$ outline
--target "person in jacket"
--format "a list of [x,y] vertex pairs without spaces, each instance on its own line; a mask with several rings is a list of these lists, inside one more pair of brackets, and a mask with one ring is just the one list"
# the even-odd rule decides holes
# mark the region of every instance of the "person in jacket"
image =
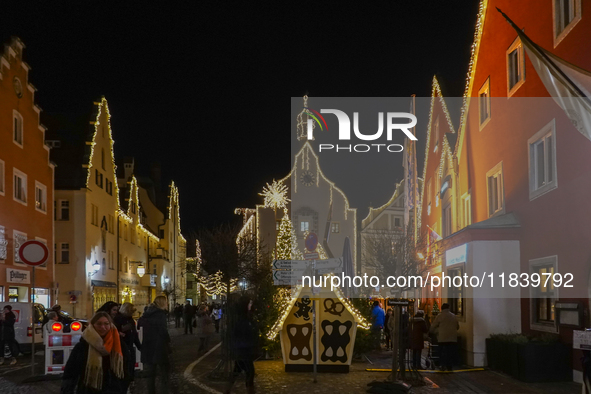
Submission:
[[181,326],[181,320],[183,313],[183,306],[178,303],[177,303],[174,309],[175,323],[175,328],[180,328]]
[[184,334],[188,334],[188,330],[192,335],[193,331],[193,327],[192,323],[195,316],[195,309],[193,305],[191,305],[190,301],[186,301],[186,303],[184,307],[183,308],[183,313],[184,327],[185,331]]
[[229,393],[237,375],[240,371],[244,371],[246,375],[246,387],[249,394],[255,393],[254,382],[255,371],[253,362],[257,343],[257,330],[252,317],[252,310],[253,302],[248,296],[241,296],[232,309],[232,316],[226,315],[229,320],[230,344],[230,352],[234,359],[235,363],[234,374],[231,375],[229,386],[226,392]]
[[197,315],[196,324],[196,332],[200,340],[200,345],[198,351],[199,352],[207,350],[208,342],[209,337],[213,334],[214,330],[214,324],[209,314],[206,306],[201,306],[199,311]]
[[441,308],[441,312],[434,320],[429,331],[437,334],[437,340],[441,350],[441,369],[444,370],[452,371],[457,339],[457,333],[459,328],[459,324],[454,314],[449,309],[449,304],[443,303]]
[[220,305],[218,304],[214,304],[211,316],[213,318],[215,327],[215,332],[219,334],[219,327],[222,316],[222,310]]
[[125,366],[127,351],[125,344],[121,343],[119,335],[110,315],[105,312],[97,312],[92,318],[89,325],[84,331],[80,340],[73,348],[66,364],[62,381],[61,394],[112,393],[124,393]]
[[381,335],[385,322],[385,314],[378,301],[374,301],[372,311],[371,310],[372,325],[371,330],[373,335],[376,342],[376,348],[381,350],[381,344],[380,346],[381,339]]
[[125,393],[128,387],[134,379],[136,359],[136,348],[141,351],[141,343],[139,339],[135,321],[132,316],[137,311],[134,305],[130,303],[124,303],[115,318],[114,323],[120,334],[121,341],[124,342],[129,352],[127,367],[127,373],[128,379],[126,379]]
[[114,320],[119,312],[119,304],[113,301],[108,301],[100,307],[97,311],[97,312],[102,311],[108,313],[111,317]]
[[0,355],[0,364],[4,364],[5,358],[1,358],[3,355],[5,357],[4,350],[7,345],[10,350],[11,357],[10,358],[10,365],[15,365],[17,362],[16,357],[19,353],[18,343],[16,342],[14,325],[16,321],[16,315],[12,311],[12,305],[7,305],[3,307],[3,312],[0,316],[0,350],[2,353]]
[[148,394],[154,394],[156,391],[156,377],[158,371],[160,375],[163,388],[162,393],[168,393],[168,387],[170,368],[170,364],[169,355],[171,351],[170,342],[170,338],[167,326],[167,312],[168,302],[166,296],[159,296],[155,298],[153,303],[149,305],[146,311],[138,321],[138,328],[143,328],[143,336],[141,356],[141,361],[144,365],[144,370],[148,377]]
[[422,351],[424,347],[425,334],[427,334],[428,330],[427,325],[424,318],[424,311],[418,310],[414,317],[412,321],[412,330],[410,340],[410,347],[413,351],[413,365],[414,369],[421,369],[422,367],[421,363]]
[[392,349],[391,336],[391,332],[388,328],[388,324],[389,320],[392,316],[393,312],[391,308],[388,308],[385,318],[384,325],[384,330],[386,342],[386,350],[390,350]]

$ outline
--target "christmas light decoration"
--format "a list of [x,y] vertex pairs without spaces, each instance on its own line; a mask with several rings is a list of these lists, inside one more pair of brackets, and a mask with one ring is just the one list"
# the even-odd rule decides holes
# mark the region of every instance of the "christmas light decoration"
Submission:
[[179,191],[173,180],[171,181],[170,188],[169,202],[168,211],[168,219],[171,220],[173,219],[173,207],[176,206],[176,234],[178,234],[183,242],[187,242],[181,232],[180,223],[180,214],[179,195]]
[[[220,271],[218,271],[214,274],[205,276],[201,276],[196,279],[204,289],[208,296],[219,295],[224,294],[227,290],[227,284],[223,280],[223,273]],[[230,280],[230,292],[237,290],[237,285],[238,279],[234,278]]]
[[[308,118],[312,115],[308,109],[308,97],[306,94],[303,98],[303,110],[297,115],[296,120],[297,140],[299,141],[303,139],[307,139],[307,134],[308,136],[307,130]],[[316,125],[313,121],[312,126],[313,130],[316,126]],[[311,139],[314,140],[314,138]]]
[[259,195],[264,197],[264,208],[271,208],[275,211],[278,209],[287,209],[287,203],[291,201],[287,196],[288,191],[286,185],[281,181],[278,182],[274,180],[271,185],[267,183],[263,190]]
[[284,260],[303,260],[303,255],[297,246],[297,238],[287,211],[285,211],[281,221],[279,231],[277,236],[276,251],[275,259]]

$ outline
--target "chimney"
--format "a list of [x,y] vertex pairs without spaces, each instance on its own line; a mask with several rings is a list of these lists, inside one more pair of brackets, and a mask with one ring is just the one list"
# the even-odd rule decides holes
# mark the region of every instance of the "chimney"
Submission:
[[132,157],[126,157],[124,160],[124,180],[126,181],[130,179],[130,178],[134,173],[134,158]]

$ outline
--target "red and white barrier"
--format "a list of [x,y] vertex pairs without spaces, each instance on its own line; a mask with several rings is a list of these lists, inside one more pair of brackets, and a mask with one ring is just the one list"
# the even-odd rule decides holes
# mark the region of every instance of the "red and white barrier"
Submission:
[[51,332],[44,331],[45,357],[45,374],[61,374],[64,370],[71,351],[75,345],[79,342],[82,335],[82,323],[75,321],[70,324],[70,333],[63,333],[64,327],[62,323],[56,322],[46,324],[51,324]]

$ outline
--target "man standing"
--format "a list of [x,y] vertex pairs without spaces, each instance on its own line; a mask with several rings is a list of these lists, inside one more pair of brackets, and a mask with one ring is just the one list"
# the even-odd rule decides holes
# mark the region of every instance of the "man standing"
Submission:
[[372,319],[372,333],[376,342],[376,348],[381,351],[381,344],[380,346],[381,338],[381,330],[383,329],[385,321],[385,315],[384,311],[380,306],[378,301],[374,301],[373,308],[371,313]]
[[4,362],[4,358],[1,358],[2,356],[6,357],[5,346],[9,346],[11,359],[10,365],[13,365],[17,363],[16,357],[19,352],[18,345],[15,339],[15,332],[14,325],[16,321],[16,317],[12,310],[12,306],[6,305],[3,310],[3,312],[0,316],[0,347],[2,354],[0,354],[0,366]]
[[194,316],[195,316],[195,310],[193,306],[191,305],[190,301],[186,301],[186,303],[183,309],[183,313],[184,327],[185,331],[184,334],[188,334],[188,330],[192,335],[193,331],[192,328],[193,328],[192,324]]
[[174,309],[175,323],[175,328],[180,328],[181,326],[181,318],[183,314],[183,306],[177,303]]
[[441,350],[441,371],[452,371],[454,358],[455,358],[457,338],[457,332],[459,328],[459,324],[454,314],[450,312],[448,303],[443,303],[441,309],[441,313],[436,317],[431,326],[430,331],[432,333],[436,333],[439,346]]

